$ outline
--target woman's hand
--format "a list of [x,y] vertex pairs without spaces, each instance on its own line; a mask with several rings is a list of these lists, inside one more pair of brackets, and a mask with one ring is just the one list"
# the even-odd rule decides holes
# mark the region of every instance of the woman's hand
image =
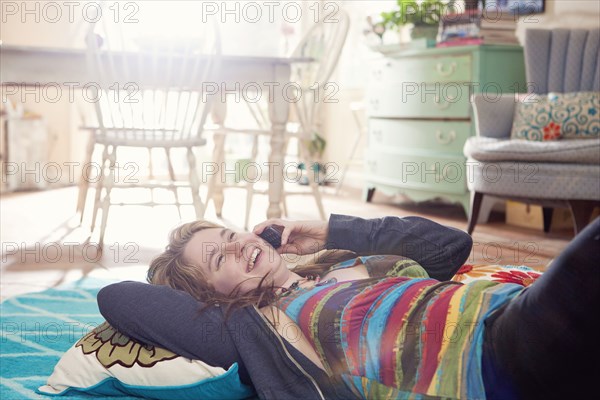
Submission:
[[276,251],[281,254],[294,254],[301,255],[312,254],[324,249],[327,240],[328,232],[328,221],[287,221],[280,219],[270,219],[261,223],[254,227],[253,233],[259,235],[268,225],[279,225],[283,227],[281,242],[283,244]]

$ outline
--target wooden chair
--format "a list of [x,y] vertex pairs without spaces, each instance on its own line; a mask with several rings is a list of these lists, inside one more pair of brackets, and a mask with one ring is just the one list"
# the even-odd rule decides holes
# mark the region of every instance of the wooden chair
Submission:
[[[89,96],[94,99],[95,125],[83,127],[91,132],[91,139],[87,151],[88,162],[92,160],[92,155],[97,146],[102,148],[100,168],[101,176],[96,185],[91,230],[95,228],[98,211],[102,211],[99,238],[99,245],[103,242],[110,208],[113,189],[145,188],[150,190],[150,200],[140,205],[155,206],[159,204],[154,199],[154,190],[160,188],[171,190],[175,199],[174,203],[178,208],[182,205],[178,195],[178,188],[187,186],[191,190],[193,207],[197,218],[202,218],[206,207],[199,194],[200,182],[195,149],[207,143],[203,135],[206,120],[214,98],[202,94],[202,82],[214,82],[219,63],[221,50],[220,37],[216,25],[199,24],[197,40],[187,40],[183,43],[174,41],[168,45],[143,41],[113,26],[91,24],[86,40],[88,61],[88,67],[94,78]],[[138,148],[147,149],[150,161],[148,179],[140,179],[136,176],[128,180],[121,176],[117,180],[115,170],[129,161],[120,157],[118,150],[125,148]],[[152,149],[161,149],[165,153],[169,179],[162,180],[152,174]],[[171,154],[173,149],[185,149],[188,179],[178,180]],[[82,176],[79,195],[78,210],[83,218],[89,181]]]
[[[321,21],[310,28],[290,56],[301,58],[312,58],[314,62],[292,64],[292,79],[298,91],[293,98],[300,100],[291,104],[292,111],[297,119],[297,123],[287,123],[284,149],[288,149],[289,139],[296,139],[298,146],[297,163],[305,166],[310,191],[286,191],[284,186],[282,197],[284,215],[288,215],[285,197],[294,194],[310,194],[314,197],[321,219],[326,218],[316,173],[311,172],[311,168],[318,160],[311,154],[310,143],[315,132],[321,134],[319,126],[319,119],[323,104],[335,89],[330,79],[336,67],[348,33],[349,25],[349,17],[345,11],[339,10],[336,14],[337,21]],[[231,133],[252,135],[253,139],[249,158],[249,162],[255,162],[259,150],[260,136],[271,135],[268,111],[263,102],[246,102],[251,114],[258,127],[254,129],[234,129],[227,127],[221,127],[215,131],[215,135],[225,135],[225,139]],[[240,187],[246,190],[247,196],[244,227],[248,229],[249,218],[252,205],[253,196],[257,194],[267,194],[266,190],[259,190],[255,188],[256,181],[252,179],[246,181],[244,186],[219,183],[223,188]],[[221,215],[221,210],[217,208],[217,214]]]

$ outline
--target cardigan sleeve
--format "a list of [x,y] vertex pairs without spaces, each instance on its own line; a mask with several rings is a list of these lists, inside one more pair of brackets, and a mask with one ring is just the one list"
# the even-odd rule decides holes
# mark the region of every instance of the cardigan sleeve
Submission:
[[413,216],[401,218],[392,216],[376,219],[364,219],[357,217],[333,214],[329,220],[327,249],[341,249],[353,251],[360,255],[385,255],[390,254],[403,256],[412,259],[422,266],[430,277],[441,281],[450,280],[467,259],[471,251],[473,241],[470,235],[458,229],[442,225],[428,219]]
[[200,312],[203,305],[187,293],[162,286],[130,281],[126,281],[109,285],[101,289],[97,296],[99,309],[104,318],[117,330],[141,342],[164,348],[187,358],[201,360],[213,366],[217,366],[227,369],[234,363],[238,362],[240,378],[244,383],[249,384],[250,379],[238,353],[230,331],[225,327],[223,314],[219,307],[210,307]]

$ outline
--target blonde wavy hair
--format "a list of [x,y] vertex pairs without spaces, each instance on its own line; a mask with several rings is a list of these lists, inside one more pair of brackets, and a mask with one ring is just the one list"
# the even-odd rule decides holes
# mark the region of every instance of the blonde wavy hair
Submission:
[[[267,275],[262,278],[256,288],[246,293],[239,293],[239,283],[230,294],[219,293],[208,281],[201,268],[191,262],[184,257],[185,247],[196,233],[207,229],[220,228],[224,229],[223,226],[204,220],[199,220],[184,224],[172,230],[169,236],[169,243],[163,252],[152,260],[147,275],[147,281],[152,284],[169,286],[174,289],[186,292],[207,306],[222,304],[227,306],[226,314],[236,308],[251,305],[262,307],[277,302],[276,288],[273,283],[266,281]],[[320,254],[315,263],[297,266],[291,270],[304,277],[311,275],[321,275],[336,263],[355,257],[355,253],[348,251],[329,250]]]

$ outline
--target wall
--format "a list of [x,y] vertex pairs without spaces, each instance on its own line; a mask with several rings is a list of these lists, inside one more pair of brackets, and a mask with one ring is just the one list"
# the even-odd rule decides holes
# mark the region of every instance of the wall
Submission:
[[600,27],[600,2],[593,0],[546,0],[546,9],[543,14],[520,18],[517,30],[517,34],[522,40],[525,29],[532,28],[541,28],[545,29],[554,28],[596,28]]
[[[3,1],[1,5],[2,18],[2,27],[0,31],[0,40],[4,44],[26,46],[82,48],[85,26],[82,19],[78,17],[86,3],[73,1],[79,6],[72,8],[69,16],[69,8],[63,6],[62,2],[31,1],[25,2]],[[78,128],[81,124],[80,112],[85,105],[76,92],[71,100],[65,87],[60,97],[54,86],[44,86],[23,91],[19,90],[15,95],[8,95],[4,89],[1,94],[2,101],[8,99],[14,103],[21,103],[28,113],[41,116],[45,121],[48,134],[47,161],[57,163],[65,168],[61,171],[61,179],[56,185],[72,184],[77,182],[77,177],[70,176],[68,167],[63,163],[72,161],[83,162],[83,152],[87,138],[87,132],[82,132]],[[11,94],[14,88],[9,88]],[[40,173],[42,180],[44,173]]]
[[[337,169],[333,176],[328,176],[329,179],[340,180],[343,170],[348,162],[348,171],[344,179],[344,186],[357,187],[362,187],[362,163],[363,155],[367,142],[367,134],[363,131],[352,161],[349,158],[358,136],[361,135],[359,126],[352,115],[351,108],[353,104],[362,103],[369,72],[369,60],[380,55],[370,50],[363,29],[369,28],[366,22],[366,16],[372,16],[376,19],[381,12],[396,7],[396,0],[390,0],[378,1],[353,0],[338,2],[348,12],[350,19],[350,30],[336,70],[330,80],[338,90],[331,102],[323,104],[323,112],[322,131],[328,142],[324,157],[327,162],[335,164]],[[357,112],[362,126],[366,130],[367,124],[364,109]]]

